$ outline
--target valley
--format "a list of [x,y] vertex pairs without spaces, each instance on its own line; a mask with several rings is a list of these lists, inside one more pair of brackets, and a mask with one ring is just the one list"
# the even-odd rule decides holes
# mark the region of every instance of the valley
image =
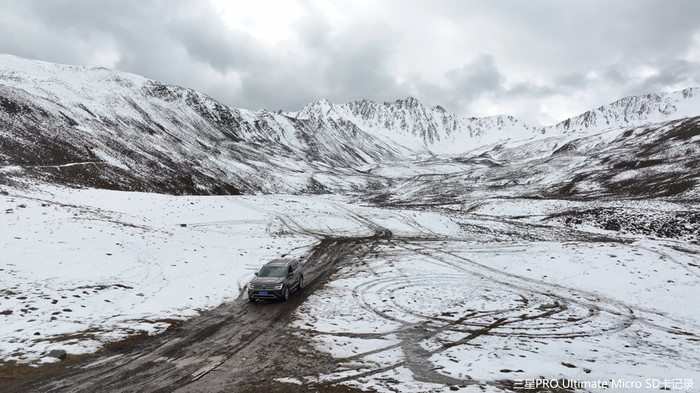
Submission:
[[[697,160],[700,125],[697,89],[626,98],[549,127],[531,127],[509,116],[474,118],[454,116],[440,107],[426,108],[414,97],[382,104],[364,100],[338,105],[322,99],[294,112],[253,111],[226,107],[201,93],[111,70],[59,65],[0,55],[0,274],[0,387],[2,391],[92,392],[96,390],[174,392],[276,391],[487,392],[523,391],[544,380],[539,392],[601,391],[593,382],[681,381],[671,390],[692,391],[700,381],[700,317],[696,302],[700,284],[699,168]],[[287,302],[249,303],[244,287],[263,262],[283,256],[298,258],[308,273],[307,285]]]
[[[50,188],[7,192],[5,209],[24,204],[6,215],[17,220],[3,231],[3,249],[15,258],[31,258],[32,264],[11,263],[3,269],[9,280],[3,307],[13,310],[14,329],[5,331],[3,341],[15,347],[4,355],[40,366],[32,370],[13,361],[3,363],[3,391],[92,391],[106,387],[111,391],[297,391],[300,387],[325,391],[512,391],[533,378],[592,380],[664,378],[668,375],[697,379],[698,322],[694,298],[700,279],[697,241],[623,233],[547,219],[558,213],[590,204],[563,200],[492,199],[471,207],[468,214],[454,209],[374,207],[333,197],[267,196],[168,196],[97,190],[72,190]],[[307,271],[307,286],[287,302],[249,303],[243,287],[263,261],[283,255],[298,256]],[[69,238],[86,239],[84,248],[41,231],[70,230]],[[48,351],[66,349],[71,363],[47,357]],[[649,211],[677,209],[679,204],[657,202]],[[140,339],[126,346],[114,344],[136,334]],[[29,244],[42,244],[41,251],[29,252]],[[64,211],[69,214],[43,214],[48,210]],[[25,334],[37,330],[39,337]]]

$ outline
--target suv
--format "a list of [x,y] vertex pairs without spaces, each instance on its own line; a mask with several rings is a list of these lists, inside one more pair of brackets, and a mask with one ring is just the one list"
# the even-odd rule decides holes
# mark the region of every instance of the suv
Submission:
[[303,288],[304,280],[302,268],[298,261],[294,259],[277,259],[269,262],[262,267],[259,272],[255,273],[256,277],[252,279],[248,285],[248,296],[251,301],[259,299],[277,299],[285,301],[289,298],[289,295],[292,290],[299,290]]

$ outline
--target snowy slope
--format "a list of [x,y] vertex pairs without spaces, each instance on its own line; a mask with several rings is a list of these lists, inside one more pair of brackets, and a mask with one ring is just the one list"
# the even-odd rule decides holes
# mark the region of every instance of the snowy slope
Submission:
[[[0,211],[4,211],[5,222],[0,228],[0,268],[5,286],[0,289],[0,363],[12,371],[13,363],[37,365],[59,360],[49,355],[51,350],[65,350],[72,359],[129,336],[157,334],[222,303],[247,306],[239,299],[245,285],[263,261],[285,255],[303,258],[318,239],[325,236],[369,237],[379,227],[392,231],[394,238],[378,243],[342,264],[327,283],[318,286],[288,318],[274,320],[294,336],[336,361],[324,360],[324,372],[305,366],[299,374],[275,373],[292,390],[302,385],[339,384],[382,392],[450,392],[455,385],[469,384],[469,391],[503,392],[506,381],[537,378],[596,380],[677,377],[698,380],[698,328],[700,321],[696,300],[700,285],[697,261],[698,245],[677,240],[570,230],[557,225],[527,224],[504,215],[498,208],[505,204],[512,213],[536,215],[561,211],[581,203],[512,199],[479,207],[478,214],[374,208],[344,203],[335,197],[301,196],[177,196],[36,185],[30,189],[0,188]],[[154,356],[143,361],[179,367],[198,358],[187,350],[165,358]],[[251,330],[233,318],[215,329]],[[298,353],[281,351],[283,356],[300,357],[305,364],[315,353],[308,349]],[[131,381],[140,379],[145,371],[126,365]],[[647,206],[672,212],[678,205],[658,202]],[[231,372],[227,365],[218,362],[220,376]],[[89,368],[109,359],[101,358],[83,367]],[[257,373],[256,384],[264,382]]]
[[0,188],[0,209],[3,213],[3,224],[0,228],[0,269],[4,284],[0,291],[0,361],[32,362],[58,346],[73,354],[93,352],[107,342],[118,340],[130,335],[161,332],[177,321],[192,317],[200,311],[236,299],[262,262],[285,255],[302,258],[321,236],[370,236],[375,231],[360,214],[389,226],[395,233],[450,232],[457,227],[447,219],[435,220],[434,214],[422,214],[408,222],[394,211],[359,207],[317,196],[177,196],[92,189],[80,190],[35,184],[30,188]]
[[484,147],[458,157],[437,157],[411,163],[387,163],[374,167],[370,172],[387,176],[392,175],[395,181],[393,187],[385,189],[382,194],[370,197],[383,203],[433,206],[458,205],[476,199],[524,197],[531,198],[560,198],[582,200],[612,200],[622,198],[644,199],[660,198],[691,202],[700,200],[700,166],[697,162],[700,133],[700,116],[689,118],[644,126],[614,129],[598,133],[581,133],[563,134],[514,143],[500,143]]
[[548,135],[555,135],[560,133],[579,132],[593,133],[611,129],[634,126],[639,126],[696,116],[700,115],[700,88],[696,87],[670,93],[660,93],[626,97],[607,105],[594,109],[550,127],[544,129]]
[[449,154],[460,153],[487,143],[509,139],[524,139],[536,135],[534,129],[510,116],[497,116],[482,118],[470,118],[457,116],[448,112],[440,106],[428,109],[417,99],[410,97],[403,100],[381,103],[364,100],[337,105],[323,99],[310,104],[299,111],[288,113],[296,118],[344,119],[350,121],[369,134],[386,141],[393,141],[414,152],[427,152],[435,154]]
[[[340,104],[319,100],[295,112],[252,111],[227,107],[203,94],[186,88],[167,85],[135,75],[101,68],[60,65],[0,54],[0,182],[9,183],[30,177],[67,185],[180,194],[320,193],[381,188],[393,183],[393,174],[380,169],[386,165],[409,166],[416,159],[478,151],[482,153],[499,146],[517,146],[559,135],[584,136],[605,130],[632,127],[700,115],[700,95],[697,88],[674,93],[629,97],[550,127],[540,128],[531,127],[509,116],[470,118],[451,114],[441,107],[428,108],[415,98],[379,103],[363,100]],[[437,168],[438,173],[456,168],[451,164]],[[430,173],[432,167],[424,165],[418,172]],[[518,155],[516,148],[510,148],[510,156]],[[532,150],[520,149],[521,154],[532,154]],[[457,161],[476,159],[462,156]],[[551,150],[535,153],[549,155]]]
[[572,133],[594,134],[603,131],[628,127],[636,127],[692,117],[700,115],[700,88],[688,88],[681,91],[627,97],[551,126],[543,127],[532,127],[510,116],[501,115],[482,118],[461,117],[448,112],[442,107],[427,108],[418,100],[412,97],[402,100],[380,103],[367,100],[355,101],[343,104],[334,104],[323,98],[306,106],[297,112],[288,112],[288,116],[303,119],[318,119],[349,120],[364,131],[386,141],[397,143],[414,152],[428,152],[434,154],[460,154],[482,146],[501,142],[533,139]]
[[[166,85],[134,75],[104,69],[58,65],[0,55],[0,164],[7,170],[66,184],[130,190],[198,194],[227,194],[265,192],[312,192],[341,183],[341,187],[350,187],[356,182],[363,184],[363,178],[353,178],[352,167],[396,159],[399,152],[396,147],[380,142],[348,123],[295,119],[265,111],[253,112],[226,107],[207,96],[189,89]],[[325,174],[331,166],[339,169],[333,174]],[[315,174],[325,179],[320,187]]]
[[[52,349],[65,349],[71,357],[129,336],[155,334],[222,303],[235,301],[260,262],[286,254],[302,258],[319,239],[330,236],[365,239],[382,229],[394,237],[377,242],[365,256],[352,259],[307,299],[286,327],[338,361],[335,369],[292,376],[285,383],[304,384],[333,383],[379,391],[446,391],[468,379],[470,391],[502,391],[504,380],[545,377],[588,379],[698,378],[698,282],[700,167],[697,162],[700,127],[697,89],[621,100],[541,132],[506,116],[476,119],[457,117],[439,107],[427,108],[413,98],[383,104],[361,101],[337,105],[321,99],[292,114],[229,108],[200,93],[107,69],[64,66],[0,55],[0,269],[5,286],[0,289],[0,362],[31,363],[58,362],[47,354]],[[349,196],[179,196],[106,190],[98,188],[180,194],[289,193],[355,192],[377,205],[348,204]],[[466,285],[473,291],[440,291]]]

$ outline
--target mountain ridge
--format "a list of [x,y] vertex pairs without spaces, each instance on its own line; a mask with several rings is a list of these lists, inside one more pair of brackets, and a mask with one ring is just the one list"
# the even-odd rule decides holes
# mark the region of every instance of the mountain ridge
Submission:
[[419,157],[467,154],[478,147],[510,140],[531,140],[564,134],[589,133],[612,127],[631,127],[700,113],[700,88],[690,88],[678,92],[626,98],[550,127],[531,127],[510,116],[496,116],[481,118],[457,116],[438,106],[427,108],[415,97],[382,103],[362,99],[338,105],[322,98],[294,112],[253,111],[228,107],[201,92],[152,80],[133,74],[96,67],[60,65],[0,54],[0,180],[17,177],[17,173],[72,185],[173,193],[279,193],[330,192],[335,189],[359,189],[385,186],[390,180],[368,175],[367,169],[384,162],[409,161]]
[[[341,118],[351,121],[367,132],[380,138],[401,139],[402,146],[414,151],[435,154],[460,154],[478,144],[490,143],[505,139],[522,139],[536,136],[537,128],[528,126],[511,116],[500,115],[480,118],[460,116],[448,112],[440,106],[426,108],[415,96],[389,102],[380,103],[364,99],[341,104],[334,104],[326,99],[318,100],[295,112],[285,112],[292,117],[299,118],[320,117],[337,119]],[[508,131],[508,135],[498,135],[504,131]]]
[[[597,132],[609,129],[655,123],[696,115],[700,110],[700,87],[691,87],[671,93],[654,93],[626,97],[549,126],[531,126],[509,115],[500,115],[484,117],[473,117],[454,115],[438,105],[428,109],[415,97],[380,103],[365,99],[335,105],[326,99],[320,99],[306,105],[298,111],[279,112],[293,118],[326,117],[336,120],[343,119],[355,122],[357,126],[374,135],[394,136],[390,132],[398,133],[402,137],[413,137],[417,140],[409,147],[414,150],[425,150],[436,153],[460,153],[474,145],[453,147],[454,151],[447,149],[445,145],[454,144],[456,138],[474,138],[468,142],[486,144],[505,139],[523,139],[544,134],[576,132]],[[126,87],[140,85],[155,96],[171,102],[177,99],[185,99],[195,104],[206,102],[209,110],[201,113],[204,117],[213,116],[213,112],[230,120],[232,116],[255,117],[274,112],[263,109],[256,111],[226,106],[203,93],[187,88],[174,85],[167,85],[135,74],[98,67],[67,65],[24,59],[10,55],[0,55],[0,65],[3,69],[0,81],[6,85],[12,80],[26,82],[28,75],[34,75],[35,82],[62,87],[50,89],[25,84],[21,88],[33,87],[29,92],[45,99],[66,101],[77,98],[74,91],[64,88],[72,84],[86,86],[82,79],[86,73],[95,73],[97,77],[93,84],[113,81]],[[79,101],[95,101],[97,94],[83,87]],[[97,108],[91,112],[102,112],[107,108]],[[99,89],[101,95],[110,90]],[[507,130],[505,135],[493,135]],[[81,74],[81,79],[70,74]],[[209,118],[216,122],[224,119]]]
[[563,133],[584,131],[591,132],[597,132],[630,126],[639,126],[690,117],[700,114],[700,87],[690,87],[670,93],[651,93],[642,95],[625,97],[603,106],[590,110],[551,126],[544,128],[546,132],[550,131]]

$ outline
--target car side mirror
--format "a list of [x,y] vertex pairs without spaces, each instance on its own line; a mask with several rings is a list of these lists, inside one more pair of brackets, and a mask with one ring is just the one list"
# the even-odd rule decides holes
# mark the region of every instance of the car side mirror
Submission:
[[256,271],[254,274],[256,276],[260,275],[258,274],[260,273]]
[[289,271],[287,275],[287,277],[291,277],[295,274],[291,271]]

